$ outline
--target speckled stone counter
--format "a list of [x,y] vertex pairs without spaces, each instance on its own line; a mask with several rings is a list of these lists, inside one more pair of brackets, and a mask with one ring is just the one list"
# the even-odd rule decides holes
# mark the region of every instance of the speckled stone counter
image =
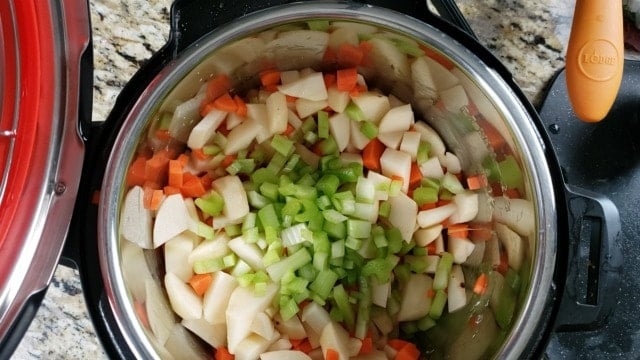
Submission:
[[[459,5],[483,45],[489,48],[507,67],[530,100],[535,103],[539,102],[541,91],[549,80],[563,65],[564,48],[568,37],[573,5],[573,0],[458,0]],[[106,119],[118,93],[135,72],[166,40],[168,33],[168,17],[171,0],[90,0],[93,35],[95,76],[93,117],[97,122]],[[101,359],[106,357],[88,316],[77,271],[60,266],[55,274],[43,303],[13,358],[18,359]]]

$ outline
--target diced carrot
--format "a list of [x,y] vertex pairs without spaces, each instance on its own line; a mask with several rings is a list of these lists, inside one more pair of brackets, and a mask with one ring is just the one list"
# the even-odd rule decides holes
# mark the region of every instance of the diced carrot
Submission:
[[363,149],[362,154],[363,160],[363,164],[367,169],[379,172],[381,171],[380,159],[386,147],[381,141],[374,137]]
[[183,185],[180,189],[183,196],[190,198],[195,198],[203,196],[207,192],[199,178],[194,176],[194,177],[187,180],[184,180]]
[[235,155],[226,155],[224,159],[222,161],[220,165],[222,168],[226,168],[230,165],[236,160],[237,156]]
[[192,149],[191,152],[194,158],[198,159],[199,160],[206,160],[209,156],[204,153],[202,148],[195,148],[197,149]]
[[157,129],[155,132],[155,134],[156,138],[162,141],[169,141],[171,138],[169,131],[166,129]]
[[349,68],[337,70],[336,75],[336,84],[339,91],[349,92],[355,87],[357,82],[358,76],[357,68],[353,67]]
[[227,112],[236,112],[237,110],[237,104],[227,91],[224,94],[216,98],[213,103],[216,109]]
[[183,167],[187,165],[189,161],[189,156],[183,153],[179,155],[176,160],[180,162],[180,163]]
[[435,297],[436,291],[432,289],[428,289],[425,294],[425,295],[427,298],[431,298]]
[[434,60],[449,70],[453,69],[455,66],[452,62],[440,53],[436,51],[429,47],[422,45],[418,45],[425,54],[425,55]]
[[426,246],[426,247],[428,255],[436,255],[437,248],[436,247],[436,243],[437,242],[433,241]]
[[396,352],[395,360],[416,360],[420,357],[420,353],[415,344],[411,343],[409,343]]
[[272,85],[277,85],[280,83],[281,79],[281,73],[279,70],[275,69],[267,69],[260,72],[260,79],[262,86],[266,87]]
[[225,347],[218,347],[215,352],[215,360],[234,360],[235,356],[229,352],[227,348]]
[[95,190],[92,194],[91,202],[92,204],[97,205],[99,204],[100,196],[100,192],[99,190]]
[[291,96],[289,95],[285,95],[286,101],[288,103],[294,103],[297,99],[297,97]]
[[410,189],[413,189],[417,187],[421,184],[422,177],[423,177],[419,167],[415,161],[411,165],[410,179],[409,186]]
[[469,236],[469,231],[468,224],[464,223],[459,223],[461,224],[456,224],[450,225],[447,229],[447,233],[449,236],[453,236],[459,238],[468,238]]
[[180,160],[169,160],[168,181],[168,185],[179,188],[182,186],[183,180],[183,166]]
[[206,190],[210,190],[214,179],[212,175],[210,173],[206,173],[200,177],[200,181],[205,189]]
[[144,188],[149,188],[155,190],[161,189],[162,187],[161,185],[153,181],[145,181],[142,186]]
[[213,277],[209,272],[204,274],[195,274],[189,279],[188,283],[193,289],[197,295],[202,296],[207,290],[213,281]]
[[521,198],[521,196],[518,190],[514,188],[509,188],[504,191],[504,195],[511,199],[517,199]]
[[163,184],[166,182],[168,165],[169,160],[164,153],[158,152],[152,156],[153,157],[147,160],[145,164],[145,180],[155,182],[159,184]]
[[496,266],[494,266],[495,270],[504,275],[507,273],[508,269],[508,257],[506,253],[507,252],[501,251],[500,256],[500,264]]
[[451,203],[451,200],[447,200],[441,199],[437,201],[436,206],[437,207],[443,206],[448,204]]
[[147,159],[142,156],[138,156],[133,162],[130,166],[127,173],[126,182],[127,186],[131,187],[136,186],[142,186],[146,179],[145,175],[146,163]]
[[235,103],[236,103],[237,108],[236,110],[236,114],[241,117],[246,117],[247,115],[248,110],[247,106],[245,102],[240,96],[236,95],[233,98]]
[[335,52],[329,47],[328,46],[323,55],[323,57],[322,61],[324,65],[328,65],[330,66],[335,65],[335,64],[337,60],[337,56]]
[[485,273],[481,273],[476,280],[474,284],[473,291],[475,294],[479,295],[483,295],[485,292],[487,288],[488,284],[488,277]]
[[388,345],[397,351],[399,351],[409,343],[408,341],[396,338],[395,339],[391,339],[387,341]]
[[313,350],[313,348],[308,338],[305,338],[298,342],[297,341],[297,345],[292,347],[295,350],[301,351],[308,354],[309,353]]
[[368,354],[372,352],[374,348],[373,344],[373,340],[370,334],[369,334],[363,339],[362,340],[362,344],[359,351],[359,355],[364,355]]
[[469,225],[469,238],[473,241],[487,241],[491,239],[493,234],[493,225],[490,223],[473,223]]
[[207,86],[207,99],[212,100],[217,98],[222,95],[226,92],[231,88],[231,81],[226,74],[218,74],[212,78],[209,82]]
[[156,210],[159,208],[162,201],[163,194],[163,190],[154,189],[150,187],[145,187],[143,197],[143,204],[145,209],[152,210]]
[[505,144],[505,140],[501,134],[498,131],[491,123],[484,119],[478,120],[478,124],[482,129],[487,140],[489,144],[494,150],[498,150],[502,148]]
[[277,92],[278,90],[278,84],[271,84],[269,85],[263,86],[262,89],[270,93]]
[[213,110],[216,109],[215,104],[214,105],[213,101],[207,101],[206,98],[201,105],[199,111],[201,116],[203,117]]
[[339,360],[339,353],[335,350],[330,348],[328,349],[327,350],[325,356],[325,360]]
[[181,193],[180,188],[179,188],[172,186],[168,186],[168,185],[163,188],[163,190],[165,195],[167,196]]
[[216,131],[226,137],[230,132],[231,130],[227,128],[226,120],[224,120],[217,129]]
[[359,46],[355,46],[348,43],[342,43],[339,47],[337,51],[336,57],[338,66],[345,68],[346,67],[354,67],[360,65],[364,57],[363,51]]
[[288,137],[289,136],[294,133],[296,129],[291,125],[292,124],[287,123],[287,127],[283,133],[281,134]]
[[149,322],[144,302],[141,302],[135,299],[134,304],[134,308],[139,320],[145,328],[149,328]]
[[368,41],[364,41],[360,42],[359,47],[361,50],[363,54],[363,58],[360,65],[367,66],[371,65],[371,61],[369,55],[373,47],[373,45]]
[[488,186],[488,180],[485,174],[483,173],[479,173],[479,174],[468,176],[466,180],[467,184],[469,190],[475,190],[484,188]]
[[358,97],[362,92],[366,92],[367,90],[366,86],[360,84],[356,84],[349,92],[349,95],[352,97]]
[[323,76],[324,81],[326,89],[327,88],[329,88],[336,84],[336,75],[332,73],[325,73]]

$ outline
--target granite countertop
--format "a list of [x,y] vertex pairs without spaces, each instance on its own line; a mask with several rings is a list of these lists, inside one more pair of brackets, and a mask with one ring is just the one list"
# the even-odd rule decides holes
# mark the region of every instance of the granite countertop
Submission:
[[[529,99],[536,105],[541,99],[540,95],[546,84],[564,64],[563,55],[569,32],[574,0],[515,0],[497,1],[457,0],[458,4],[482,43],[494,53],[508,68]],[[106,118],[120,90],[140,66],[163,45],[167,38],[169,29],[168,21],[171,0],[90,0],[93,35],[95,75],[93,119],[99,121]],[[77,271],[60,265],[55,274],[43,303],[20,345],[15,352],[13,359],[101,359],[106,357],[88,316]]]

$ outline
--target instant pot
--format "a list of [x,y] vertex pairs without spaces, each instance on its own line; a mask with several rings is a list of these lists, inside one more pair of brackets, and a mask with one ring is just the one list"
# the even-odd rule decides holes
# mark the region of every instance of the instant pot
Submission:
[[[83,291],[98,334],[110,358],[143,358],[156,356],[153,346],[145,336],[128,301],[118,262],[117,240],[113,235],[122,188],[120,175],[144,129],[152,108],[212,51],[242,36],[291,22],[318,18],[369,23],[408,35],[427,44],[454,63],[479,90],[499,117],[504,130],[501,134],[514,148],[527,174],[528,187],[535,204],[537,232],[532,251],[532,270],[527,298],[497,356],[508,358],[537,358],[558,348],[546,345],[560,332],[593,329],[604,324],[616,303],[622,267],[620,218],[616,205],[605,196],[589,190],[589,183],[572,181],[575,168],[560,164],[554,135],[568,131],[558,119],[548,125],[521,92],[504,66],[479,43],[451,0],[433,2],[442,18],[433,14],[423,1],[380,1],[352,2],[292,1],[236,2],[177,0],[171,9],[171,31],[168,43],[149,60],[124,88],[106,122],[93,125],[90,120],[91,98],[91,48],[87,4],[81,0],[69,0],[44,6],[31,0],[0,5],[2,86],[3,102],[0,135],[0,168],[4,169],[1,184],[0,251],[5,258],[0,275],[0,353],[7,356],[15,348],[38,307],[66,242],[62,260],[77,267],[81,272]],[[446,145],[455,148],[455,138]],[[608,195],[610,188],[601,188]]]

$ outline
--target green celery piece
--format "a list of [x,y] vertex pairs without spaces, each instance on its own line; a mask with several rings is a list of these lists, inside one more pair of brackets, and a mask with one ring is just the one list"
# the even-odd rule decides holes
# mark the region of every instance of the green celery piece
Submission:
[[293,149],[294,142],[285,136],[277,134],[272,137],[271,144],[272,148],[278,153],[286,157],[290,154]]
[[363,165],[357,162],[353,162],[339,169],[331,170],[325,172],[325,174],[332,174],[337,176],[341,182],[356,183],[359,177],[363,176]]
[[302,248],[297,251],[291,254],[287,257],[278,262],[271,265],[266,268],[266,270],[269,275],[274,282],[279,282],[286,271],[291,270],[296,270],[311,262],[312,258],[308,251],[304,248]]
[[242,228],[240,224],[231,224],[233,225],[228,225],[224,227],[225,232],[228,236],[232,238],[238,236],[242,234]]
[[269,204],[261,208],[258,212],[258,217],[263,227],[264,228],[271,227],[275,229],[280,229],[280,222],[274,206],[273,204]]
[[419,331],[417,324],[415,321],[408,321],[401,323],[401,331],[407,334],[412,335]]
[[219,147],[215,145],[205,145],[202,149],[202,150],[205,155],[212,156],[216,155],[222,151],[223,150]]
[[361,133],[365,135],[370,140],[375,138],[378,134],[378,129],[376,125],[374,123],[366,121],[362,121],[361,124],[359,130],[360,128]]
[[448,172],[444,175],[444,176],[441,181],[441,186],[445,189],[454,194],[456,194],[460,193],[464,191],[464,187],[463,186],[456,176]]
[[329,136],[329,117],[327,112],[323,111],[318,111],[317,115],[318,137],[324,139],[328,138]]
[[413,199],[419,207],[425,204],[436,203],[438,200],[438,190],[434,188],[430,187],[419,187],[413,190]]
[[426,331],[433,327],[437,324],[435,320],[429,316],[427,315],[417,321],[417,326],[418,330],[422,331]]
[[173,113],[165,112],[163,112],[160,116],[158,122],[158,129],[160,130],[164,130],[168,129],[170,124],[173,117]]
[[315,251],[313,257],[313,265],[318,271],[322,271],[328,269],[330,256],[328,252],[319,252]]
[[347,232],[348,236],[360,239],[366,238],[370,236],[371,230],[371,223],[367,221],[363,220],[349,219],[347,222]]
[[358,122],[367,120],[365,115],[363,111],[353,102],[351,101],[347,106],[344,111],[346,114],[350,119]]
[[300,129],[305,133],[310,132],[314,132],[317,128],[316,122],[313,118],[312,116],[308,116],[303,122]]
[[345,241],[343,240],[338,240],[331,243],[331,255],[332,259],[343,258],[345,255]]
[[410,266],[404,263],[399,265],[394,269],[394,273],[396,278],[401,284],[405,284],[408,280],[411,274]]
[[[346,247],[355,251],[359,251],[362,246],[363,241],[362,239],[358,239],[351,237],[347,237],[345,244]],[[346,268],[346,263],[345,266]]]
[[482,162],[482,166],[485,170],[487,178],[490,182],[496,182],[500,181],[500,169],[498,163],[492,156],[488,155]]
[[331,201],[327,195],[322,195],[316,200],[316,204],[319,209],[323,211],[326,210],[330,209],[332,205]]
[[387,283],[390,279],[391,273],[396,266],[399,262],[400,258],[394,255],[391,255],[386,258],[380,258],[367,261],[361,269],[360,276],[365,277],[372,276],[376,276],[377,280],[381,283]]
[[337,284],[333,289],[333,298],[335,302],[337,308],[340,312],[348,331],[354,331],[355,321],[355,315],[353,310],[349,301],[349,297],[344,288],[342,284]]
[[221,195],[220,195],[214,190],[210,190],[206,195],[200,198],[197,198],[194,202],[197,207],[205,213],[212,216],[218,216],[222,211],[224,207],[224,201]]
[[277,181],[276,174],[278,173],[273,171],[268,168],[260,168],[253,172],[254,173],[250,176],[252,181],[256,186],[260,186],[262,183],[271,181]]
[[316,279],[318,274],[318,270],[313,266],[312,262],[307,264],[306,264],[299,269],[298,272],[300,277],[310,282],[315,280]]
[[505,159],[499,162],[498,165],[500,176],[500,180],[504,186],[508,187],[506,188],[516,189],[522,193],[524,189],[523,175],[519,165],[516,159],[511,155],[507,155]]
[[302,208],[302,203],[297,199],[292,197],[288,197],[286,202],[281,212],[283,216],[294,216],[299,213]]
[[429,158],[431,147],[429,143],[425,141],[420,141],[418,149],[417,154],[416,160],[418,165],[420,165],[427,161]]
[[336,153],[339,151],[337,144],[335,140],[332,136],[328,136],[327,138],[320,141],[317,146],[321,154],[326,155]]
[[280,309],[280,314],[283,320],[286,321],[294,317],[298,312],[299,308],[296,302],[293,298],[289,297],[281,296],[279,303]]
[[388,249],[389,253],[394,254],[400,252],[402,248],[404,241],[400,232],[398,228],[392,227],[387,229],[385,233],[389,244],[388,246],[389,250]]
[[390,214],[391,208],[391,204],[387,201],[381,201],[379,205],[378,215],[381,217],[387,218]]
[[292,154],[282,170],[285,173],[289,173],[293,171],[300,161],[301,157],[297,154],[295,153],[293,154]]
[[334,209],[323,210],[322,214],[325,219],[325,220],[329,221],[333,223],[340,223],[345,221],[348,220],[348,217],[342,214],[336,210]]
[[313,145],[318,141],[318,137],[316,133],[314,132],[308,131],[310,132],[306,132],[303,137],[304,139],[308,144]]
[[249,212],[245,217],[242,224],[242,230],[248,230],[256,227],[257,214],[252,212]]
[[310,20],[306,22],[310,30],[320,31],[325,32],[329,30],[330,25],[328,20]]
[[433,286],[432,286],[434,290],[441,290],[445,289],[448,285],[449,278],[450,276],[453,263],[453,255],[447,252],[443,252],[437,266],[435,275],[434,276]]
[[319,272],[316,277],[314,281],[309,285],[309,289],[322,298],[326,300],[329,296],[335,284],[338,279],[338,275],[332,271],[328,269]]
[[440,318],[443,312],[446,303],[447,297],[446,292],[442,289],[436,291],[436,293],[432,301],[428,316],[436,320]]
[[505,280],[508,285],[516,292],[518,292],[520,287],[521,282],[521,278],[519,274],[514,270],[512,268],[508,268],[508,269],[505,275]]
[[323,231],[330,237],[334,239],[344,239],[347,235],[346,226],[344,222],[333,222],[325,219],[323,226]]
[[424,51],[417,46],[406,41],[398,38],[394,38],[392,41],[398,49],[399,50],[403,53],[410,56],[415,57],[420,57],[425,56],[425,55]]
[[[286,164],[286,163],[288,159],[286,155],[283,155],[279,153],[275,153],[268,164],[266,168],[270,170],[273,174],[276,174],[280,172]],[[254,182],[256,182],[255,179]]]
[[254,190],[252,190],[247,192],[247,196],[249,204],[253,207],[260,210],[272,202],[266,197]]
[[302,204],[303,212],[295,215],[294,220],[298,222],[307,222],[316,217],[321,216],[321,214],[316,205],[314,201],[307,199],[300,199]]
[[326,195],[331,196],[335,194],[340,184],[339,178],[335,175],[329,174],[325,174],[320,178],[316,184],[316,188]]
[[223,258],[212,258],[210,259],[200,260],[193,263],[193,269],[194,273],[198,274],[202,274],[215,272],[221,270],[225,268]]
[[[305,174],[297,181],[297,185],[305,187],[307,187],[307,190],[314,194],[317,196],[317,192],[316,191],[312,191],[308,189],[310,187],[315,188],[316,180],[311,174]],[[310,196],[308,195],[300,195],[303,196]]]
[[358,304],[358,309],[355,328],[355,337],[360,339],[364,339],[368,332],[368,327],[370,319],[370,315],[372,299],[371,288],[369,282],[369,278],[364,276],[359,278],[359,291],[361,294],[360,300]]
[[324,222],[324,218],[321,216],[316,216],[308,220],[308,224],[309,230],[314,231],[321,231],[323,230]]
[[377,249],[378,248],[386,248],[388,245],[388,241],[385,234],[384,230],[381,226],[377,225],[373,227],[372,232],[372,239]]
[[267,198],[272,201],[278,201],[279,189],[278,185],[270,182],[265,182],[260,185],[259,189],[261,194]]
[[437,190],[440,190],[440,182],[439,180],[426,177],[423,177],[421,180],[421,185],[422,187],[426,187],[433,188]]

